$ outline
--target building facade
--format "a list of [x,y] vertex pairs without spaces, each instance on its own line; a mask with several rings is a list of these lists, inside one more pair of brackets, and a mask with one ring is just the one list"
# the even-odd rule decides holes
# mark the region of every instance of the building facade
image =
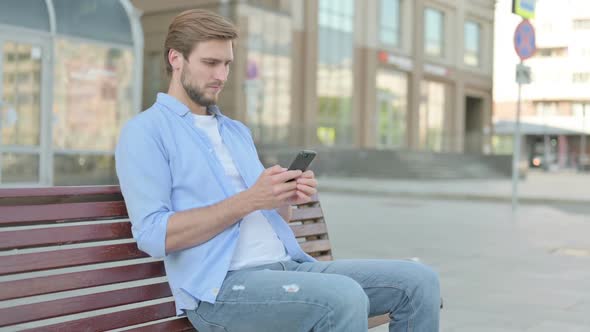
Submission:
[[188,8],[207,8],[235,21],[241,36],[236,44],[234,65],[220,103],[223,112],[249,125],[260,151],[309,148],[337,150],[414,151],[428,153],[463,153],[484,154],[490,151],[494,0],[99,0],[3,0],[0,7],[0,187],[95,184],[117,183],[114,167],[114,149],[121,126],[132,116],[153,103],[157,92],[167,90],[168,78],[165,73],[163,47],[167,29],[174,16]]
[[494,8],[494,0],[280,0],[202,1],[174,0],[170,1],[132,0],[133,5],[142,11],[142,24],[145,35],[143,109],[153,104],[157,91],[167,91],[168,80],[164,68],[163,45],[168,25],[176,14],[188,8],[203,8],[215,11],[231,19],[238,26],[240,38],[234,51],[235,59],[229,81],[219,102],[223,112],[246,123],[252,130],[256,142],[261,149],[288,147],[327,147],[349,149],[373,149],[486,154],[491,151],[492,63]]
[[[546,0],[537,0],[535,17],[532,22],[536,30],[537,51],[533,57],[525,61],[526,65],[531,67],[532,83],[522,87],[521,117],[523,140],[523,157],[531,167],[558,168],[579,168],[588,163],[587,157],[590,152],[585,142],[590,130],[590,44],[590,2],[583,0],[573,0],[566,2]],[[499,74],[496,83],[496,95],[494,109],[495,132],[498,136],[496,140],[499,149],[511,150],[517,98],[514,77],[507,77]],[[499,29],[501,23],[506,29],[506,38],[520,20],[512,18],[504,24],[497,20]],[[513,58],[512,63],[499,65],[512,73],[517,60]],[[508,7],[501,10],[507,11]]]

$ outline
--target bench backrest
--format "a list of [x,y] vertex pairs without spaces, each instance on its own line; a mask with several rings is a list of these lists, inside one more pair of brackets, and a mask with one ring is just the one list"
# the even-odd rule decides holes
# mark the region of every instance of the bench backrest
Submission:
[[[12,330],[43,331],[97,331],[134,326],[131,330],[152,331],[195,331],[186,318],[176,318],[173,300],[165,276],[163,263],[138,250],[131,233],[130,224],[119,186],[89,186],[85,187],[71,187],[0,189],[0,327]],[[332,260],[331,248],[319,201],[316,196],[311,203],[295,207],[290,224],[303,249],[320,260]]]

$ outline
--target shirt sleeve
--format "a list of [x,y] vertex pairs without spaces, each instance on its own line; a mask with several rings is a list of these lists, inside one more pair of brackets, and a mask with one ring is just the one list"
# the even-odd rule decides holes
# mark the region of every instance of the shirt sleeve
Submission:
[[132,232],[139,249],[156,258],[163,258],[166,254],[165,248],[167,224],[170,217],[173,213],[171,201],[172,179],[167,154],[159,136],[155,135],[156,131],[143,126],[134,119],[126,125],[122,131],[115,151],[116,169],[120,184],[132,225]]

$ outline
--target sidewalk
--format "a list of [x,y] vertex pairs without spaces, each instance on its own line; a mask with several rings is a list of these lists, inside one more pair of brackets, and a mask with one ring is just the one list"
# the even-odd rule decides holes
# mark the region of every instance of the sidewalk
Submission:
[[[512,184],[511,179],[496,179],[482,180],[476,179],[454,180],[416,180],[353,178],[323,176],[318,177],[320,194],[324,192],[347,193],[393,196],[434,199],[457,200],[493,201],[508,202],[512,200]],[[590,173],[579,173],[569,172],[549,173],[533,171],[528,173],[527,179],[519,180],[518,189],[519,202],[537,204],[563,203],[570,204],[590,204]]]

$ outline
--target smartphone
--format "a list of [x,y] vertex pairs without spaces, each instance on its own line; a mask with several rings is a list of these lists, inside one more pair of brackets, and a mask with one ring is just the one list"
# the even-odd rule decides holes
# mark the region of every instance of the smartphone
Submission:
[[[305,172],[315,157],[317,153],[315,151],[309,150],[301,150],[297,155],[289,167],[288,170],[300,170],[303,172]],[[289,180],[292,181],[294,180]]]

